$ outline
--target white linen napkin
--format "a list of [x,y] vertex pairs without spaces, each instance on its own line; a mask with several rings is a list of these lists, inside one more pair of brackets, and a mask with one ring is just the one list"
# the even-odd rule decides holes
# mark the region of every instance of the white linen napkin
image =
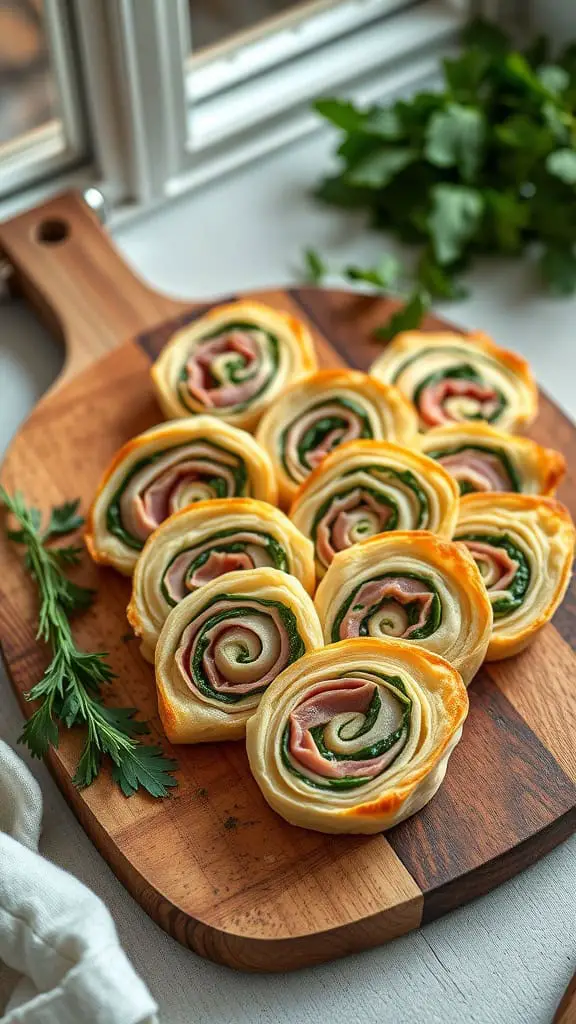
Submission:
[[120,947],[113,921],[101,900],[74,877],[41,857],[37,851],[41,825],[42,799],[39,786],[25,765],[9,746],[0,739],[0,960],[25,976],[16,987],[0,1024],[157,1024],[157,1006]]

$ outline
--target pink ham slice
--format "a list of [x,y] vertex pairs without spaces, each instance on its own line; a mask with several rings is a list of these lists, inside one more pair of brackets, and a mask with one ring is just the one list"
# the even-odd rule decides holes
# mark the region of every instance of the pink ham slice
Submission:
[[323,682],[311,690],[305,700],[292,711],[289,721],[290,725],[289,753],[295,762],[311,773],[326,778],[363,777],[373,778],[382,772],[394,759],[405,743],[404,735],[387,751],[379,757],[369,760],[354,760],[332,761],[322,757],[309,731],[315,726],[328,724],[336,715],[347,712],[366,714],[377,687],[373,684],[360,679],[342,678]]
[[419,399],[419,411],[422,419],[426,425],[431,427],[453,422],[456,418],[450,415],[445,411],[444,406],[446,399],[453,397],[467,397],[477,400],[482,409],[482,415],[486,420],[493,414],[498,404],[498,396],[495,390],[489,386],[485,386],[471,380],[447,377],[425,388],[422,392]]
[[377,606],[386,601],[395,602],[401,606],[415,602],[420,602],[420,610],[417,622],[411,625],[399,636],[403,639],[409,639],[415,631],[425,625],[429,614],[434,595],[422,582],[408,577],[397,577],[371,581],[360,587],[340,625],[340,639],[359,637],[361,623],[372,607],[376,611]]
[[[270,606],[263,607],[258,602],[245,599],[242,603],[242,616],[222,620],[201,635],[210,641],[202,657],[202,665],[208,681],[214,690],[221,693],[248,694],[254,690],[268,686],[289,662],[289,639],[277,608]],[[254,663],[254,679],[240,683],[229,680],[218,668],[216,662],[216,650],[232,633],[237,637],[243,633],[247,643],[256,640],[260,643],[260,655]],[[191,689],[196,690],[191,674],[191,666],[199,636],[206,621],[216,615],[229,610],[238,610],[238,604],[222,599],[204,610],[183,632],[175,657],[176,662],[183,677]],[[277,650],[272,649],[272,643],[266,641],[266,629],[259,634],[247,619],[251,611],[269,621],[267,628],[273,627]]]
[[240,532],[224,539],[222,543],[241,543],[246,546],[246,550],[241,552],[223,552],[211,551],[207,560],[187,579],[188,568],[203,552],[211,549],[217,542],[213,539],[184,551],[174,559],[164,576],[164,584],[170,597],[177,602],[198,587],[228,572],[264,566],[270,566],[272,562],[260,536],[247,532]]
[[132,535],[144,541],[165,518],[180,507],[179,491],[190,483],[218,477],[225,482],[227,496],[235,496],[236,486],[233,470],[238,464],[238,458],[222,450],[217,451],[208,443],[199,441],[184,447],[170,450],[135,474],[125,489],[120,502],[123,525]]
[[383,532],[392,513],[389,507],[380,503],[369,493],[359,488],[342,497],[335,497],[326,513],[316,526],[316,553],[319,561],[326,567],[330,564],[336,553],[349,547],[354,543],[351,534],[353,527],[364,514],[371,515],[379,525],[375,532]]
[[[242,552],[211,552],[208,558],[194,573],[188,582],[188,587],[184,587],[184,575],[190,559],[186,559],[186,566],[180,576],[182,583],[178,600],[191,590],[199,587],[229,572],[244,570],[253,568],[253,562],[247,554]],[[176,561],[171,569],[178,565]],[[173,586],[170,593],[174,594]],[[175,575],[172,573],[172,580]]]
[[[336,403],[326,403],[304,414],[290,426],[286,438],[284,455],[289,470],[294,479],[304,479],[310,471],[318,466],[329,452],[339,444],[359,438],[362,432],[362,425],[354,411]],[[345,425],[328,432],[316,448],[307,452],[305,458],[305,464],[301,464],[298,453],[298,446],[307,431],[319,420],[336,416],[345,421]]]
[[484,562],[489,568],[494,578],[491,583],[486,585],[489,591],[503,591],[508,589],[513,581],[518,569],[518,563],[508,553],[504,548],[493,546],[487,543],[476,541],[463,541],[477,562]]
[[[257,342],[250,333],[237,330],[231,330],[199,345],[187,361],[186,366],[187,377],[186,386],[190,396],[207,408],[220,408],[238,405],[250,400],[261,388],[266,380],[269,369],[261,360],[261,352]],[[223,384],[216,380],[210,371],[214,358],[225,353],[236,353],[244,360],[245,366],[243,373],[244,378],[236,383]]]
[[475,491],[508,491],[512,489],[511,481],[498,456],[494,454],[477,452],[472,449],[464,449],[459,452],[440,457],[437,461],[459,481],[470,483]]

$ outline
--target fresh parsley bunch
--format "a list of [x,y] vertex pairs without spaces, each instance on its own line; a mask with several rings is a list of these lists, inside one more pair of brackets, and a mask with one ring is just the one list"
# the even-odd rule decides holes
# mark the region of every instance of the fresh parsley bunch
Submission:
[[500,28],[478,18],[464,30],[464,50],[460,57],[443,60],[444,87],[439,93],[423,92],[409,100],[362,110],[345,100],[323,99],[315,104],[316,110],[344,133],[338,151],[342,170],[322,182],[317,194],[326,202],[344,207],[368,209],[373,225],[390,231],[403,241],[423,245],[416,273],[418,293],[446,299],[462,297],[458,276],[476,254],[504,254],[518,257],[537,242],[542,278],[551,291],[562,296],[576,291],[576,43],[570,45],[552,62],[546,38],[540,37],[521,53]]
[[104,706],[101,695],[101,687],[115,678],[105,653],[84,652],[77,647],[71,631],[70,618],[74,613],[87,609],[92,602],[94,592],[71,581],[65,572],[79,563],[83,548],[73,545],[55,547],[51,542],[78,529],[84,522],[78,511],[78,500],[53,508],[47,526],[43,530],[41,513],[37,508],[27,505],[19,492],[11,496],[0,487],[0,499],[17,520],[18,528],[5,531],[10,539],[25,549],[25,566],[36,584],[40,598],[37,637],[49,646],[52,656],[42,678],[24,697],[28,700],[38,702],[38,707],[25,724],[21,738],[35,757],[43,757],[51,746],[58,747],[58,721],[67,727],[82,726],[86,729],[85,741],[73,782],[79,787],[89,786],[98,775],[104,756],[112,760],[112,777],[126,796],[131,796],[140,786],[154,797],[166,796],[169,788],[176,785],[173,773],[177,766],[175,760],[165,757],[159,747],[142,744],[137,737],[150,731],[147,724],[135,720],[136,709]]

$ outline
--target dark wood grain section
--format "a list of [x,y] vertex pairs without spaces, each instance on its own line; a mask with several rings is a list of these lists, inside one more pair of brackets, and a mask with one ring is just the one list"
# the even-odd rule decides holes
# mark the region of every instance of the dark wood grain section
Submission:
[[559,608],[554,615],[552,622],[555,627],[566,642],[574,649],[576,645],[576,578],[573,574],[567,592],[563,601]]
[[425,896],[424,920],[428,920],[488,890],[518,871],[576,829],[576,788],[546,748],[483,670],[469,689],[470,711],[465,727],[465,737],[451,756],[446,780],[436,797],[417,815],[388,833],[389,842],[418,883]]
[[[329,342],[338,353],[344,363],[357,369],[367,371],[372,363],[383,350],[386,345],[374,339],[374,330],[383,324],[402,306],[402,302],[394,299],[348,292],[329,292],[314,288],[290,289],[289,295],[297,304],[304,315]],[[458,329],[430,314],[423,320],[422,330]],[[326,301],[327,293],[331,298]]]
[[178,315],[163,322],[150,330],[141,332],[135,339],[137,345],[144,351],[151,361],[154,361],[171,338],[178,330],[199,319],[212,309],[222,304],[234,301],[238,296],[231,295],[220,298],[209,303],[198,303],[184,310]]

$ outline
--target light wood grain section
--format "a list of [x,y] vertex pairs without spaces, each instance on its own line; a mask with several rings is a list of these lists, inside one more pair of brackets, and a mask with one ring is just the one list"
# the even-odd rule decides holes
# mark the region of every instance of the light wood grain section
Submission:
[[576,973],[572,978],[557,1010],[554,1017],[552,1024],[576,1024]]
[[24,295],[53,332],[62,338],[66,346],[66,361],[58,383],[70,378],[107,352],[135,334],[177,313],[185,304],[150,289],[123,260],[94,214],[78,195],[69,193],[57,197],[0,225],[0,251],[14,268],[14,286]]

